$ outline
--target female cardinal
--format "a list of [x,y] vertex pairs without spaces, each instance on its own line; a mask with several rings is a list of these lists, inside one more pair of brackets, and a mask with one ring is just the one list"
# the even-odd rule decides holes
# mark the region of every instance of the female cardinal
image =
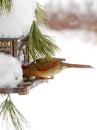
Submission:
[[22,66],[23,72],[23,77],[25,78],[29,78],[33,76],[40,78],[46,79],[45,78],[49,79],[53,79],[55,74],[59,73],[61,71],[66,68],[72,68],[70,67],[75,68],[92,68],[92,66],[88,65],[76,64],[72,64],[64,62],[66,60],[62,58],[50,58],[48,61],[48,58],[44,58],[42,59],[37,59],[37,60],[32,62],[31,64],[26,66]]

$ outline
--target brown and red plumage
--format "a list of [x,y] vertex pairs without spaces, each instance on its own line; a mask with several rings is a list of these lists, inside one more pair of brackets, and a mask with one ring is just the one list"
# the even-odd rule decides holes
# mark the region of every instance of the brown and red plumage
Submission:
[[45,78],[52,79],[54,78],[54,74],[55,75],[63,70],[63,69],[68,68],[93,68],[93,67],[89,65],[77,64],[66,63],[65,60],[66,59],[60,58],[50,58],[49,60],[46,58],[42,59],[41,61],[41,59],[37,59],[37,60],[32,62],[31,64],[26,66],[22,66],[23,70],[23,77],[25,78],[29,78],[33,76],[40,78]]

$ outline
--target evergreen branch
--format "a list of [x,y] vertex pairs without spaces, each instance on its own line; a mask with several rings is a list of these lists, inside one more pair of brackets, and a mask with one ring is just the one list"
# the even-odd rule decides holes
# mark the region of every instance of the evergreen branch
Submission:
[[8,12],[10,12],[12,7],[12,0],[0,0],[0,9],[1,11],[4,10]]
[[23,116],[16,107],[13,103],[9,94],[8,94],[5,100],[6,101],[3,101],[0,105],[0,115],[2,119],[3,123],[5,121],[7,129],[9,126],[8,126],[10,123],[11,120],[13,127],[14,125],[15,130],[23,130],[23,125],[29,126],[28,125],[28,123]]
[[60,49],[57,45],[54,44],[52,39],[48,36],[42,33],[37,24],[38,23],[34,21],[31,27],[29,35],[29,39],[27,51],[29,56],[33,58],[35,60],[39,58],[48,57],[48,58],[54,56],[55,56],[55,52]]
[[36,6],[35,15],[37,22],[42,23],[43,23],[47,24],[48,20],[46,12],[45,12],[40,4],[36,2]]

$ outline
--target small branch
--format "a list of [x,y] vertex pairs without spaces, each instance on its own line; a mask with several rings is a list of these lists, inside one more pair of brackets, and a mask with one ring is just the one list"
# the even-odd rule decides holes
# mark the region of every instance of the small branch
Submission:
[[2,124],[5,122],[7,130],[10,126],[10,121],[12,125],[15,129],[16,130],[25,130],[23,129],[24,127],[23,128],[24,125],[29,126],[29,124],[24,117],[19,111],[13,103],[11,99],[11,98],[10,94],[6,94],[6,99],[1,103],[0,108],[0,115],[2,119]]

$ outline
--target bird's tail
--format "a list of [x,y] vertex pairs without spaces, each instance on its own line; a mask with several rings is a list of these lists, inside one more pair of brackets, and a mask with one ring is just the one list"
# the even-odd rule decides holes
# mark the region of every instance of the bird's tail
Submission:
[[93,68],[93,67],[89,65],[79,64],[75,64],[65,63],[66,67],[69,68]]

